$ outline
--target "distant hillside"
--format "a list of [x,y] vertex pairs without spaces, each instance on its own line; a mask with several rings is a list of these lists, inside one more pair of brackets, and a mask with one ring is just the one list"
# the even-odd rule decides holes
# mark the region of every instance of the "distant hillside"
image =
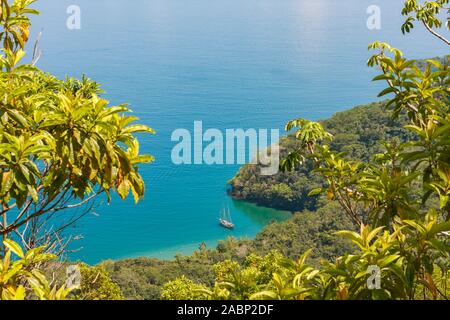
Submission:
[[[114,281],[118,284],[127,299],[158,299],[162,284],[184,274],[196,282],[212,285],[214,280],[212,266],[218,262],[229,259],[242,262],[249,253],[266,254],[271,250],[277,250],[291,258],[296,258],[308,249],[312,249],[312,263],[317,265],[320,259],[330,260],[353,249],[350,244],[335,236],[334,231],[354,228],[354,226],[336,204],[323,199],[306,197],[310,190],[322,182],[309,172],[312,166],[307,165],[292,173],[280,173],[271,177],[260,177],[258,166],[248,165],[242,168],[234,179],[230,182],[233,187],[233,196],[263,205],[297,212],[290,220],[269,225],[252,240],[247,239],[239,240],[231,238],[220,242],[217,248],[201,248],[190,256],[178,256],[173,260],[161,260],[142,257],[117,261],[106,261],[102,263]],[[375,153],[382,151],[376,143],[381,140],[399,139],[404,141],[408,134],[402,127],[406,120],[392,121],[389,117],[389,113],[383,109],[383,103],[375,103],[338,113],[328,120],[321,121],[324,125],[335,137],[332,147],[337,150],[344,151],[351,157],[367,160]],[[293,137],[286,137],[281,141],[282,155],[290,151],[297,143]]]
[[[391,119],[390,113],[384,109],[383,103],[374,103],[369,105],[356,107],[347,111],[337,113],[329,119],[321,122],[328,131],[335,136],[331,146],[334,150],[347,153],[348,157],[368,161],[372,155],[382,151],[378,142],[384,140],[398,139],[402,141],[413,138],[411,133],[402,128],[406,123],[406,117],[395,121]],[[230,187],[230,195],[235,198],[255,203],[263,206],[292,211],[313,210],[317,209],[318,197],[308,197],[309,192],[322,184],[321,180],[311,173],[311,164],[307,163],[294,172],[280,173],[273,176],[260,176],[258,165],[246,165],[242,167],[234,178],[229,181]],[[299,144],[292,135],[281,139],[280,145],[281,157],[285,156]]]

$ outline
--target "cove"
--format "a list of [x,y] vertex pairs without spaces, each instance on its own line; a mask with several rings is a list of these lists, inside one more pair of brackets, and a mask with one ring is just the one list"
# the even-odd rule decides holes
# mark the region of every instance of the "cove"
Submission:
[[[220,1],[198,0],[134,0],[132,6],[126,0],[77,0],[81,13],[80,29],[69,30],[66,25],[68,7],[73,4],[73,0],[39,1],[36,6],[43,14],[34,18],[30,44],[43,29],[40,45],[43,52],[38,66],[60,77],[86,75],[102,84],[106,96],[113,104],[128,103],[140,121],[155,129],[158,135],[142,140],[142,152],[154,155],[157,162],[141,169],[146,185],[146,198],[136,206],[131,199],[124,202],[116,199],[108,206],[103,198],[98,200],[93,214],[86,216],[70,233],[80,238],[73,243],[70,259],[96,263],[102,260],[142,256],[172,258],[177,252],[189,254],[205,241],[209,248],[228,236],[253,237],[269,222],[289,218],[290,213],[263,208],[229,199],[226,194],[226,183],[239,169],[240,165],[196,166],[175,166],[171,160],[171,133],[178,128],[189,128],[195,120],[201,120],[205,127],[223,130],[227,128],[255,128],[280,129],[281,134],[286,121],[300,117],[315,120],[328,117],[335,112],[357,105],[375,101],[381,85],[370,82],[376,72],[365,66],[369,54],[366,49],[369,42],[380,39],[400,48],[408,48],[405,54],[412,58],[425,58],[446,54],[447,48],[418,32],[405,37],[399,33],[401,1],[378,0],[381,11],[381,30],[367,29],[367,9],[373,2],[364,0],[349,0],[342,2],[331,0],[234,0]],[[223,206],[230,208],[236,227],[233,231],[225,230],[217,224]]]

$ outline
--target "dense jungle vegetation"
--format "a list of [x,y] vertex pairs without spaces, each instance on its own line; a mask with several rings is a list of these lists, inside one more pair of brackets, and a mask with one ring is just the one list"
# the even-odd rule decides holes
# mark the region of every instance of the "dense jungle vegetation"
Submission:
[[303,212],[295,214],[292,219],[281,223],[274,223],[268,226],[253,239],[241,239],[229,238],[219,242],[217,248],[200,248],[193,254],[189,256],[178,255],[174,260],[160,260],[145,257],[115,261],[105,261],[99,265],[108,272],[112,279],[120,288],[125,298],[130,299],[160,299],[161,291],[164,284],[177,277],[186,276],[194,282],[213,286],[215,278],[214,266],[226,260],[231,260],[241,264],[251,255],[264,256],[270,254],[280,253],[289,258],[297,259],[300,253],[312,249],[311,257],[314,265],[319,265],[319,260],[326,259],[330,261],[354,248],[351,244],[336,236],[334,232],[346,228],[352,227],[351,223],[336,212],[336,204],[330,204],[314,212]]
[[[62,259],[69,240],[64,230],[90,211],[92,200],[103,194],[111,201],[111,194],[116,193],[124,200],[130,193],[138,203],[146,191],[138,166],[153,161],[152,156],[140,154],[136,133],[154,133],[149,127],[136,123],[125,105],[113,106],[101,98],[98,84],[86,78],[61,80],[35,67],[40,53],[36,44],[31,65],[22,63],[29,35],[30,15],[38,13],[29,7],[35,0],[0,0],[0,41],[3,45],[0,61],[0,222],[0,299],[293,299],[297,300],[312,299],[450,299],[450,76],[449,57],[418,62],[406,58],[401,51],[386,43],[376,42],[369,45],[372,55],[367,64],[381,73],[373,81],[383,81],[386,87],[379,95],[387,101],[336,114],[331,120],[316,122],[296,118],[286,124],[286,132],[292,134],[282,141],[281,174],[265,179],[255,174],[255,167],[245,166],[231,182],[234,197],[296,212],[290,221],[268,225],[255,239],[227,239],[211,250],[202,245],[192,256],[179,256],[170,262],[144,258],[104,262],[97,266],[78,265],[80,285],[65,281],[66,262]],[[427,1],[405,0],[402,13],[406,19],[400,31],[407,34],[420,24],[436,40],[447,46],[450,42],[440,31],[450,29],[449,0]],[[76,216],[69,214],[75,208],[83,208],[85,212]],[[58,229],[53,228],[56,217],[65,221]]]
[[[348,111],[338,113],[329,119],[320,122],[326,130],[335,137],[330,144],[331,150],[339,152],[345,152],[347,157],[361,161],[368,162],[372,156],[382,151],[381,141],[389,141],[394,139],[403,142],[413,138],[413,134],[402,127],[408,122],[405,116],[393,120],[389,112],[385,110],[385,103],[375,103],[365,106],[360,106]],[[232,188],[230,193],[234,198],[249,201],[263,206],[292,211],[311,210],[316,210],[318,197],[308,197],[309,192],[323,183],[323,179],[312,170],[312,163],[308,162],[291,172],[281,172],[272,176],[261,176],[257,165],[245,165],[229,183]],[[300,142],[292,134],[280,140],[280,153],[282,158],[298,146]]]
[[[336,212],[350,220],[352,227],[333,233],[356,246],[331,261],[323,259],[318,267],[309,261],[312,249],[300,252],[301,256],[295,259],[289,258],[275,250],[264,256],[250,253],[242,263],[230,259],[217,263],[213,268],[215,280],[213,285],[196,281],[183,275],[165,284],[161,295],[162,299],[269,299],[282,300],[333,299],[341,300],[352,299],[449,299],[450,208],[450,79],[449,56],[442,61],[430,59],[418,66],[416,61],[405,58],[402,52],[386,43],[376,41],[368,46],[373,53],[367,66],[376,68],[381,72],[373,81],[382,81],[386,86],[378,96],[389,98],[384,107],[392,112],[391,120],[406,118],[406,123],[403,127],[409,133],[391,141],[366,141],[368,150],[374,147],[374,153],[364,155],[364,148],[355,147],[355,142],[361,142],[360,137],[364,127],[346,132],[347,143],[337,142],[350,156],[336,150],[336,129],[325,124],[300,118],[286,123],[286,132],[294,131],[295,143],[292,149],[283,153],[280,168],[283,172],[295,172],[298,176],[298,168],[302,167],[320,177],[317,183],[302,190],[300,186],[292,192],[291,183],[295,183],[297,177],[286,183],[288,176],[252,191],[259,196],[253,201],[264,202],[273,195],[282,199],[276,206],[287,206],[304,194],[323,197],[337,205]],[[406,0],[402,11],[405,21],[401,28],[402,33],[410,33],[419,23],[438,41],[450,46],[450,41],[440,33],[442,27],[450,30],[450,18],[441,19],[443,13],[450,14],[449,0],[427,1]],[[245,198],[252,187],[245,184],[248,178],[255,183],[268,181],[255,178],[247,166],[232,183]],[[296,205],[301,206],[303,201],[298,199]],[[281,234],[288,234],[282,228]],[[317,203],[307,205],[314,207]]]
[[[312,248],[311,261],[318,266],[321,259],[331,260],[352,250],[353,245],[333,234],[339,230],[353,228],[352,224],[346,216],[341,214],[337,205],[323,197],[307,197],[310,191],[323,183],[318,176],[311,173],[311,168],[300,167],[293,172],[281,172],[273,176],[261,176],[257,165],[246,165],[239,172],[232,182],[235,188],[242,181],[241,191],[247,189],[245,200],[250,200],[250,194],[254,194],[252,200],[261,196],[257,192],[271,193],[274,197],[258,204],[287,209],[278,203],[286,203],[286,193],[296,198],[296,202],[292,202],[289,208],[293,213],[293,218],[284,222],[275,222],[266,227],[253,239],[240,240],[231,238],[221,242],[218,247],[205,250],[199,250],[191,256],[178,256],[172,261],[145,258],[129,259],[118,261],[106,261],[102,263],[113,279],[120,287],[126,298],[133,299],[159,299],[162,285],[174,278],[184,275],[196,282],[210,285],[214,283],[213,266],[221,261],[228,259],[242,263],[250,253],[263,256],[275,250],[292,259],[296,259],[304,252]],[[375,103],[365,106],[360,106],[341,112],[322,122],[334,135],[333,150],[346,152],[351,157],[367,161],[375,154],[382,151],[379,142],[393,140],[406,141],[411,134],[402,126],[406,124],[406,119],[392,120],[389,111],[382,108],[386,103]],[[299,147],[294,136],[290,135],[282,140],[280,144],[282,157]],[[270,200],[276,197],[277,201]],[[278,192],[270,191],[274,189]]]
[[[118,288],[107,280],[101,281],[108,274],[83,266],[80,271],[86,283],[75,293],[72,286],[45,276],[55,259],[63,256],[71,237],[63,232],[90,211],[94,199],[101,195],[111,202],[111,193],[117,193],[123,200],[131,193],[137,203],[142,198],[145,190],[144,182],[138,171],[138,165],[153,161],[152,156],[140,154],[136,133],[154,133],[150,127],[134,122],[138,119],[130,115],[126,105],[110,106],[108,101],[101,98],[98,84],[84,76],[81,80],[69,78],[61,80],[35,67],[40,57],[39,43],[35,43],[31,64],[23,63],[25,46],[29,39],[31,22],[29,17],[39,13],[30,7],[35,0],[0,0],[0,42],[2,46],[0,56],[0,235],[0,299],[65,299],[69,297],[117,297],[116,290],[108,290],[112,293],[106,296],[101,288],[95,295],[92,290],[100,283],[111,284],[111,288]],[[100,278],[99,283],[88,282]]]

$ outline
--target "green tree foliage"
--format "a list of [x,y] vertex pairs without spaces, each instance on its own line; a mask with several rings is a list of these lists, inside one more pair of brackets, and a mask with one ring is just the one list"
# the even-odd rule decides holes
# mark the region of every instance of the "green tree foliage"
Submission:
[[[122,299],[120,291],[101,267],[89,267],[81,264],[82,288],[76,294],[64,286],[51,286],[44,273],[55,257],[47,252],[61,253],[67,244],[62,239],[61,234],[67,226],[75,222],[89,209],[93,199],[104,193],[110,202],[114,191],[124,200],[131,192],[136,202],[142,198],[145,190],[143,180],[138,170],[139,164],[153,162],[153,156],[140,154],[136,133],[154,133],[151,128],[134,122],[138,119],[129,115],[127,105],[110,106],[108,102],[100,97],[99,85],[84,76],[81,80],[70,78],[61,80],[35,67],[38,57],[34,54],[31,65],[22,63],[25,53],[25,46],[29,39],[30,15],[39,13],[30,7],[36,0],[0,0],[0,41],[3,45],[0,56],[0,234],[4,240],[1,246],[0,293],[1,299],[63,299],[67,298],[100,299]],[[83,214],[72,214],[68,219],[61,215],[65,209],[83,208]],[[9,239],[21,240],[21,246]],[[11,252],[18,257],[11,259]],[[55,227],[56,220],[61,225]],[[28,248],[25,253],[21,247]]]
[[[442,230],[448,230],[449,223],[438,223],[438,214],[430,210],[423,222],[396,219],[391,233],[381,227],[373,229],[369,226],[362,226],[361,232],[345,231],[337,232],[340,236],[349,240],[358,248],[354,253],[341,256],[333,262],[323,262],[321,269],[307,264],[310,249],[296,261],[284,258],[275,251],[264,257],[251,254],[242,265],[232,260],[226,260],[217,264],[214,268],[216,275],[216,281],[213,287],[204,289],[202,285],[188,280],[184,276],[168,283],[162,289],[162,299],[271,299],[299,299],[334,299],[338,300],[357,299],[448,299],[450,295],[448,288],[448,253],[449,249],[448,242],[442,234]],[[380,279],[380,287],[371,288],[369,284],[373,275],[370,268],[374,266],[379,269]],[[182,282],[183,290],[177,289]]]
[[335,231],[354,228],[352,222],[340,213],[338,204],[330,203],[313,212],[306,211],[297,213],[289,220],[268,225],[253,239],[238,239],[230,238],[219,242],[216,248],[207,249],[201,248],[188,257],[179,255],[173,260],[161,260],[143,257],[116,261],[104,261],[101,265],[107,270],[113,281],[119,285],[126,299],[144,299],[149,300],[160,299],[162,286],[168,282],[184,275],[195,283],[213,287],[216,280],[215,265],[225,260],[236,261],[241,267],[249,255],[265,256],[272,251],[279,251],[285,258],[298,259],[301,254],[312,248],[309,260],[314,267],[320,266],[320,260],[332,261],[338,257],[354,250],[355,246],[344,239],[335,235]]
[[[450,41],[436,31],[435,28],[440,28],[443,26],[443,22],[439,17],[439,13],[445,9],[448,13],[450,10],[448,7],[449,0],[425,1],[425,3],[421,3],[416,0],[406,0],[402,13],[407,18],[401,28],[403,33],[409,33],[414,27],[414,22],[421,22],[430,33],[448,45],[450,45]],[[447,20],[445,23],[446,28],[450,30],[450,20],[447,16]]]
[[184,275],[195,283],[202,283],[208,286],[213,285],[215,280],[214,265],[227,259],[242,262],[248,254],[251,249],[251,241],[247,240],[237,240],[232,238],[222,241],[220,241],[216,249],[207,249],[202,247],[190,256],[177,255],[174,260],[161,260],[143,257],[139,258],[114,261],[104,261],[101,264],[107,271],[114,282],[118,284],[125,298],[140,300],[144,299],[149,300],[159,299],[161,295],[161,289],[163,285],[173,279],[178,278]]
[[[382,152],[383,148],[379,141],[398,141],[403,142],[414,139],[414,135],[402,127],[407,124],[407,117],[402,115],[397,119],[392,119],[390,111],[384,109],[385,103],[374,103],[365,106],[361,106],[337,113],[329,119],[320,122],[324,129],[333,135],[333,140],[328,142],[332,151],[339,152],[344,152],[346,158],[368,162],[374,154]],[[310,158],[306,158],[303,166],[297,166],[293,171],[280,172],[272,176],[263,176],[259,175],[260,169],[257,165],[246,165],[242,167],[234,178],[229,182],[232,188],[231,195],[235,198],[253,202],[265,206],[289,211],[317,210],[322,204],[318,196],[308,196],[313,189],[323,186],[325,181],[321,176],[313,172],[313,164]],[[285,158],[290,153],[300,148],[300,143],[293,134],[281,139],[280,146],[281,157]]]
[[[387,108],[392,110],[394,119],[404,116],[408,119],[405,128],[415,137],[405,142],[394,141],[382,144],[384,150],[367,163],[344,155],[333,150],[329,142],[334,137],[319,123],[299,118],[286,124],[286,131],[296,129],[297,148],[286,155],[279,167],[285,171],[293,170],[309,161],[313,171],[324,179],[324,185],[312,190],[309,194],[313,196],[324,194],[328,200],[339,204],[339,212],[347,216],[360,231],[344,230],[336,233],[351,241],[356,247],[353,253],[347,253],[330,262],[324,262],[321,268],[310,267],[306,262],[309,250],[296,261],[269,257],[268,265],[274,265],[271,279],[258,282],[256,274],[264,270],[261,264],[243,269],[234,261],[226,261],[216,266],[226,278],[217,277],[214,287],[204,292],[212,299],[356,299],[448,299],[450,295],[447,286],[449,279],[448,269],[450,260],[450,139],[450,105],[449,101],[450,81],[449,56],[443,62],[429,59],[421,70],[415,61],[405,59],[401,51],[384,43],[376,42],[368,47],[377,51],[368,61],[369,66],[378,66],[382,72],[374,81],[385,81],[387,86],[378,96],[388,96]],[[403,12],[408,17],[402,28],[402,32],[409,32],[413,21],[421,21],[429,32],[449,46],[449,41],[432,29],[444,25],[439,19],[441,10],[447,11],[448,0],[426,1],[420,5],[414,0],[406,0]],[[375,279],[379,278],[379,284],[371,282],[374,278],[371,270],[376,270]]]
[[80,269],[81,281],[81,286],[78,290],[74,291],[74,298],[78,300],[124,300],[120,289],[117,284],[113,282],[105,269],[101,266],[94,266],[92,267],[82,263],[78,265]]
[[[153,133],[152,129],[134,122],[137,118],[126,114],[129,110],[125,105],[111,106],[99,96],[98,85],[85,77],[81,81],[73,79],[59,80],[32,65],[20,63],[25,56],[24,47],[28,40],[30,23],[28,15],[38,13],[29,7],[34,0],[1,0],[0,13],[0,40],[3,44],[0,60],[0,210],[1,221],[0,234],[5,238],[12,234],[19,235],[25,246],[34,247],[43,244],[50,244],[52,235],[62,229],[45,227],[45,223],[66,210],[80,207],[89,209],[90,202],[100,194],[105,194],[110,202],[112,192],[116,192],[123,200],[131,192],[136,202],[144,196],[144,182],[138,171],[138,164],[152,162],[152,156],[140,154],[139,143],[135,136],[138,132]],[[62,226],[75,222],[79,217],[71,217]],[[47,250],[56,249],[51,244]]]
[[[296,260],[308,249],[312,249],[308,259],[312,267],[319,268],[321,259],[331,262],[338,257],[354,250],[355,246],[345,239],[334,234],[339,230],[347,230],[358,231],[348,216],[342,214],[339,204],[335,201],[330,202],[324,197],[308,197],[308,193],[316,187],[323,185],[318,176],[304,171],[307,175],[299,178],[310,160],[306,159],[305,165],[298,168],[293,172],[281,172],[273,177],[273,180],[259,180],[264,178],[257,175],[258,167],[253,176],[253,166],[245,166],[241,172],[245,170],[247,182],[243,176],[239,176],[240,181],[250,188],[257,178],[267,190],[276,181],[280,181],[291,188],[294,196],[298,197],[298,186],[304,188],[303,201],[308,201],[313,209],[296,212],[289,220],[267,225],[253,240],[246,239],[238,240],[232,238],[219,242],[217,248],[199,251],[188,257],[177,256],[175,260],[168,261],[141,257],[117,261],[107,261],[102,263],[112,278],[120,287],[126,299],[159,299],[162,287],[166,282],[184,275],[196,283],[213,286],[215,281],[213,267],[216,263],[228,259],[242,263],[249,254],[254,253],[263,257],[273,250],[277,250],[288,258]],[[383,151],[383,147],[379,142],[383,140],[393,140],[406,141],[408,136],[415,137],[402,128],[401,123],[406,124],[406,118],[400,121],[392,120],[388,111],[382,108],[383,104],[376,103],[362,106],[338,113],[331,118],[323,121],[324,127],[333,133],[334,140],[330,142],[332,150],[347,150],[347,156],[356,159],[370,159],[372,155]],[[293,151],[298,144],[293,136],[285,137],[282,147],[287,152]],[[346,139],[341,136],[351,136],[353,143],[345,143]],[[267,203],[275,206],[283,202],[279,201]]]
[[163,286],[161,295],[162,299],[167,300],[179,300],[183,299],[188,300],[203,300],[207,298],[207,294],[205,293],[206,287],[203,285],[195,283],[191,280],[187,278],[184,275],[172,281],[167,283]]
[[336,236],[335,232],[339,230],[353,230],[354,227],[350,219],[346,216],[342,216],[339,205],[335,202],[331,202],[320,208],[316,211],[305,211],[296,213],[291,219],[280,223],[273,223],[264,228],[252,241],[248,252],[254,252],[260,255],[265,255],[274,250],[278,251],[288,258],[293,259],[298,259],[301,254],[311,249],[309,259],[313,266],[318,266],[321,260],[331,261],[340,256],[355,249],[352,245],[340,237]]
[[[22,249],[19,244],[10,240],[5,240],[3,244],[5,248],[6,252],[4,256],[0,261],[0,300],[19,300],[30,299],[53,300],[63,300],[68,297],[72,289],[64,286],[51,286],[47,279],[37,266],[57,258],[51,254],[44,253],[44,247],[38,247],[25,252]],[[12,257],[13,253],[16,257]]]
[[238,262],[227,259],[218,263],[213,267],[215,276],[215,287],[211,289],[199,284],[193,282],[185,277],[184,275],[164,285],[162,289],[161,298],[170,300],[187,299],[199,300],[212,298],[229,299],[249,299],[252,294],[263,284],[270,280],[273,273],[281,269],[277,262],[282,259],[282,255],[276,251],[272,251],[267,256],[263,257],[255,254],[251,254],[247,257],[242,265]]

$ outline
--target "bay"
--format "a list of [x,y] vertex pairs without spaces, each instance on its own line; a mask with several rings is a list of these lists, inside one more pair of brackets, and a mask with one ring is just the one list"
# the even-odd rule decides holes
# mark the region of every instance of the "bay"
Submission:
[[[376,101],[381,86],[370,81],[377,72],[365,66],[369,54],[366,49],[371,41],[382,40],[402,49],[411,58],[426,58],[448,53],[447,48],[419,29],[406,36],[401,35],[401,1],[330,0],[39,0],[36,6],[43,13],[33,19],[32,41],[42,29],[41,47],[44,52],[38,66],[61,77],[86,75],[102,84],[106,98],[114,104],[127,102],[141,122],[154,128],[158,135],[142,137],[142,151],[154,155],[157,162],[141,168],[147,187],[146,199],[136,206],[131,200],[123,202],[115,198],[111,205],[99,200],[94,213],[87,216],[69,233],[83,236],[71,246],[80,249],[70,257],[92,263],[107,259],[116,259],[143,255],[168,259],[177,253],[190,253],[204,242],[210,247],[228,236],[252,237],[270,221],[287,219],[290,214],[229,199],[226,195],[226,181],[233,177],[239,166],[173,165],[170,156],[174,144],[169,137],[176,128],[193,129],[193,122],[200,119],[205,127],[223,130],[230,128],[282,128],[286,121],[299,117],[321,119],[352,106]],[[67,7],[77,5],[81,10],[81,30],[70,30],[66,27]],[[221,228],[217,222],[220,209],[229,205],[237,228],[232,231]],[[366,25],[369,5],[378,5],[381,10],[381,30],[369,30]]]

